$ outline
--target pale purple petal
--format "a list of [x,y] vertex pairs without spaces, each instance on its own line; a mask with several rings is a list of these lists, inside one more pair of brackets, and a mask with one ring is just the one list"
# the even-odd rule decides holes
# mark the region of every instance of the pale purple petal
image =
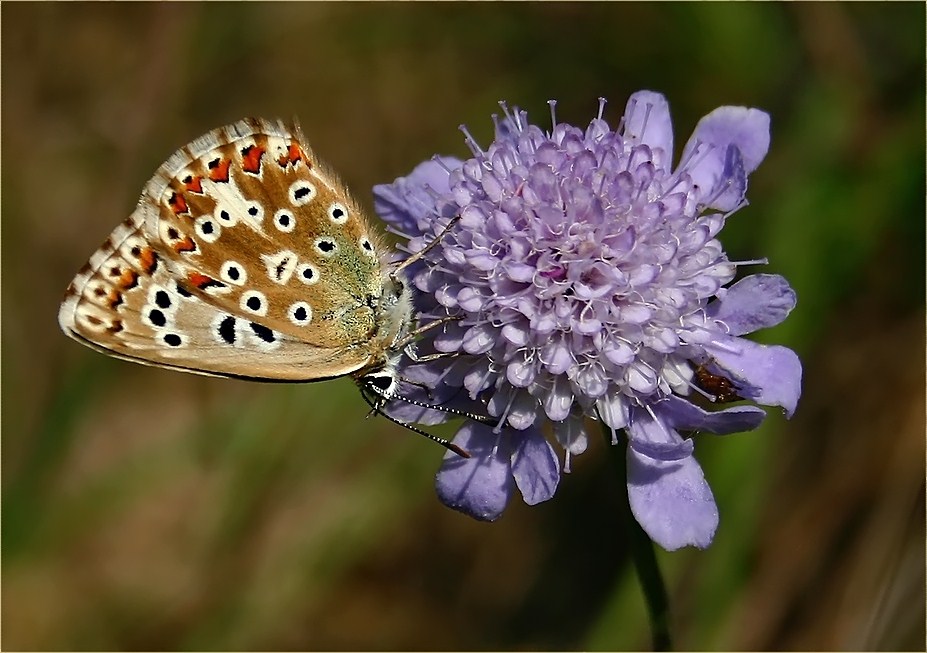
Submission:
[[783,276],[768,274],[755,274],[742,279],[728,288],[719,290],[717,294],[718,299],[709,305],[706,312],[709,316],[727,325],[729,334],[737,336],[774,326],[782,322],[796,305],[796,295]]
[[375,211],[385,221],[409,236],[421,235],[430,221],[434,219],[435,209],[434,193],[443,194],[450,192],[448,169],[453,170],[459,168],[463,162],[453,157],[438,157],[441,161],[429,160],[418,165],[408,176],[398,178],[391,184],[376,185],[373,189]]
[[713,343],[703,345],[706,352],[714,359],[714,363],[733,381],[740,395],[764,405],[784,407],[787,417],[792,417],[801,393],[801,382],[802,370],[800,361],[793,351],[785,347],[761,345],[745,339],[731,336],[716,336]]
[[755,429],[761,424],[766,415],[764,410],[755,406],[736,406],[709,412],[678,396],[671,395],[654,407],[656,413],[669,427],[674,429],[722,434],[737,433]]
[[661,421],[654,419],[647,409],[635,408],[631,410],[631,418],[627,429],[630,447],[650,458],[668,462],[684,459],[692,455],[694,448],[694,444],[691,439],[684,439],[674,430]]
[[685,546],[707,547],[711,543],[719,521],[718,510],[710,488],[697,461],[692,457],[670,462],[658,461],[640,454],[629,446],[627,455],[628,473],[628,495],[632,513],[647,534],[658,544],[668,551],[673,551]]
[[505,446],[495,447],[500,441],[500,435],[495,434],[490,427],[468,421],[461,428],[453,440],[455,444],[469,452],[473,456],[467,460],[450,451],[445,454],[443,464],[436,476],[436,491],[441,501],[448,506],[482,521],[493,521],[501,515],[513,493],[514,485],[509,452]]
[[557,488],[560,476],[560,467],[559,460],[553,448],[537,427],[534,427],[520,432],[517,437],[513,438],[512,473],[516,484],[525,502],[529,505],[534,505],[552,498]]
[[770,139],[768,114],[760,110],[743,107],[720,107],[701,119],[683,151],[679,168],[690,175],[694,184],[700,188],[701,200],[711,207],[726,211],[736,208],[741,202],[746,186],[746,178],[760,163],[768,151]]
[[770,118],[768,113],[754,108],[734,106],[723,106],[712,111],[700,120],[684,150],[683,160],[686,152],[693,148],[697,142],[713,145],[722,150],[729,144],[735,145],[742,154],[746,173],[752,173],[760,164],[768,152],[770,141]]
[[[647,145],[654,152],[655,164],[661,169],[669,173],[672,166],[673,146],[673,132],[668,103],[662,94],[651,91],[640,91],[631,95],[626,105],[624,134],[629,140]],[[657,149],[661,151],[658,161]]]
[[588,445],[588,439],[585,431],[583,417],[572,415],[564,420],[553,424],[554,435],[563,448],[567,450],[574,455],[580,455],[585,451]]
[[598,399],[596,406],[599,417],[603,422],[613,430],[625,428],[627,425],[629,417],[629,408],[626,397],[618,393],[611,393]]

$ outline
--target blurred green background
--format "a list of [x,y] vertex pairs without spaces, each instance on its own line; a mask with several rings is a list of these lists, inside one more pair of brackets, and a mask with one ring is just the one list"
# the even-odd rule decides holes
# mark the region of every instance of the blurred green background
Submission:
[[664,92],[670,101],[680,149],[698,118],[722,103],[761,107],[772,114],[771,154],[751,179],[750,204],[731,220],[721,236],[733,259],[770,258],[766,271],[786,275],[800,299],[790,320],[758,338],[794,347],[805,361],[804,397],[791,423],[775,412],[760,431],[696,443],[719,505],[722,525],[710,550],[659,553],[671,594],[676,645],[684,649],[919,649],[924,647],[925,8],[923,4],[10,4],[2,4],[2,428],[3,646],[8,649],[635,649],[650,645],[643,606],[618,521],[619,486],[597,439],[549,503],[529,509],[516,500],[499,523],[478,523],[440,506],[431,487],[443,450],[380,419],[364,420],[365,407],[350,380],[286,387],[208,379],[136,366],[97,355],[62,336],[56,324],[57,304],[74,272],[133,207],[144,182],[170,153],[202,132],[245,116],[299,116],[311,142],[370,207],[372,186],[404,174],[435,152],[466,156],[460,122],[486,145],[499,98],[523,106],[546,127],[548,98],[559,98],[558,118],[583,126],[595,113],[599,95],[611,100],[606,116],[616,126],[628,94],[643,87]]

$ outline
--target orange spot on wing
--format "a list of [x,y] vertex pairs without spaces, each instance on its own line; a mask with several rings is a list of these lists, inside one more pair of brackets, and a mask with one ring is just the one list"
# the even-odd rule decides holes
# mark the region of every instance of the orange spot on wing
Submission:
[[295,142],[290,142],[287,153],[278,159],[278,163],[281,167],[285,167],[289,164],[296,165],[301,160],[307,160],[299,144]]
[[199,288],[201,285],[205,285],[209,283],[212,279],[206,275],[201,274],[197,272],[192,272],[188,275],[188,279],[192,285]]
[[171,196],[168,202],[173,212],[178,215],[189,212],[188,206],[183,196],[175,192]]
[[123,298],[121,293],[117,290],[113,288],[107,296],[107,302],[110,308],[114,310],[123,302]]
[[139,256],[139,261],[144,272],[149,275],[153,273],[157,265],[157,255],[151,248],[147,248],[142,250]]
[[204,290],[209,287],[224,287],[225,284],[198,272],[191,272],[188,276],[188,281],[194,286],[201,290]]
[[261,159],[266,149],[256,145],[246,147],[242,151],[243,160],[242,165],[242,169],[246,172],[254,174],[260,173]]
[[183,180],[185,190],[193,193],[202,194],[203,192],[200,176],[189,176]]
[[178,253],[192,252],[196,250],[196,245],[190,236],[186,236],[182,241],[178,242],[173,245],[173,249]]
[[229,182],[229,170],[231,161],[227,159],[219,159],[209,163],[209,179],[214,182]]
[[128,290],[137,286],[139,277],[138,273],[131,269],[125,269],[122,273],[117,281],[118,286],[124,290]]

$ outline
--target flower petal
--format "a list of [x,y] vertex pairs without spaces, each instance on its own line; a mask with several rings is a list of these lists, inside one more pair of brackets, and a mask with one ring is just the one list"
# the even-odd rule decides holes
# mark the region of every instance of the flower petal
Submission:
[[574,414],[562,421],[553,423],[553,429],[556,438],[563,448],[567,450],[573,455],[580,455],[585,451],[588,445],[588,438],[584,428],[584,421],[582,417]]
[[691,439],[683,439],[677,432],[660,420],[655,420],[647,410],[635,407],[631,412],[630,419],[627,429],[630,447],[649,458],[667,462],[682,460],[692,455],[694,444]]
[[543,400],[543,404],[546,415],[551,421],[558,422],[564,420],[570,413],[574,397],[568,381],[562,375],[554,377],[553,385],[551,386]]
[[440,500],[447,506],[483,521],[493,521],[501,515],[512,495],[514,486],[509,452],[498,435],[489,427],[468,420],[459,431],[452,442],[471,453],[472,458],[465,459],[450,451],[445,454],[443,464],[436,476],[436,491]]
[[556,491],[560,477],[560,467],[559,460],[553,448],[536,426],[520,432],[513,439],[515,443],[511,461],[511,467],[515,482],[525,502],[529,505],[534,505],[552,498]]
[[702,431],[715,434],[725,434],[742,432],[755,429],[761,424],[766,415],[764,410],[755,406],[736,406],[709,412],[691,403],[683,398],[673,395],[656,405],[654,409],[667,425],[674,429]]
[[713,358],[713,362],[733,381],[740,395],[764,405],[783,406],[789,419],[794,412],[801,393],[801,382],[802,370],[800,361],[794,351],[781,346],[767,346],[758,344],[745,339],[731,336],[716,336],[713,342],[704,344],[703,348]]
[[707,312],[709,316],[726,324],[730,335],[741,335],[777,325],[782,322],[796,305],[796,295],[783,276],[768,274],[755,274],[742,279],[728,288],[720,290],[717,295],[718,299],[707,306]]
[[716,109],[701,119],[683,151],[678,171],[686,171],[701,190],[700,199],[710,207],[726,211],[734,209],[741,202],[746,186],[746,176],[758,167],[768,151],[770,139],[768,114],[757,109],[742,107],[725,106]]
[[625,396],[617,392],[611,392],[597,399],[596,405],[597,413],[602,421],[613,430],[626,428],[629,417],[629,406]]
[[430,187],[437,193],[444,194],[450,191],[448,169],[453,170],[462,166],[463,162],[453,157],[437,157],[441,162],[432,159],[419,164],[408,176],[398,178],[391,184],[376,185],[373,189],[375,211],[385,221],[406,234],[414,237],[422,234],[427,226],[434,218],[435,205],[434,196],[426,189]]
[[697,461],[692,457],[670,462],[658,461],[638,453],[633,447],[629,447],[627,454],[628,476],[628,495],[632,512],[644,530],[652,539],[666,550],[672,551],[688,545],[705,548],[711,543],[719,521],[718,511],[711,490]]
[[[629,97],[624,114],[625,122],[624,134],[626,138],[649,146],[654,154],[654,163],[668,173],[672,167],[673,147],[673,132],[668,103],[662,94],[651,91],[639,91]],[[657,154],[657,149],[662,150],[662,155]]]

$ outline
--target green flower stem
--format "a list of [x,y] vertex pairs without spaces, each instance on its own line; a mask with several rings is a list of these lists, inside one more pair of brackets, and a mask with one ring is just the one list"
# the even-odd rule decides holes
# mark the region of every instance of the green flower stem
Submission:
[[[657,561],[653,542],[643,530],[632,514],[626,489],[621,504],[621,511],[633,563],[644,595],[651,626],[653,646],[653,651],[668,651],[672,649],[669,627],[669,603],[666,588]],[[627,440],[623,432],[619,435],[620,441],[613,447],[611,430],[603,424],[603,432],[607,448],[615,466],[622,489],[627,487],[627,473],[626,454]]]

